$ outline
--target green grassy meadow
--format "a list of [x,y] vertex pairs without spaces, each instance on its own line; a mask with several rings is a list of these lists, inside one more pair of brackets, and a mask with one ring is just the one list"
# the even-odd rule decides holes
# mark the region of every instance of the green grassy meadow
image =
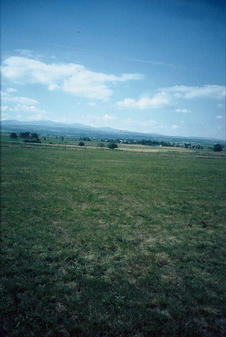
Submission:
[[45,147],[19,144],[11,145],[3,142],[1,152],[1,313],[0,336],[19,337],[46,336],[69,337],[129,337],[224,336],[225,332],[225,231],[226,182],[225,177],[226,153],[182,151],[175,152],[165,151],[150,152],[79,148]]

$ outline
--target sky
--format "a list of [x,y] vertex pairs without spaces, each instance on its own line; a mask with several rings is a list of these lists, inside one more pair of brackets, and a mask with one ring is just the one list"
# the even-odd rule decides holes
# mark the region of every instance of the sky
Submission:
[[16,119],[21,121],[48,120],[70,123],[78,123],[98,127],[109,127],[125,130],[176,136],[216,138],[225,140],[225,19],[226,9],[225,0],[56,0],[2,0],[1,17],[1,116],[2,120]]

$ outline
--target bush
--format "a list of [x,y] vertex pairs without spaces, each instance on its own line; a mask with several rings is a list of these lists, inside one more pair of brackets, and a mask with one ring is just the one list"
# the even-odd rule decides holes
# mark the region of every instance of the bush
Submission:
[[90,137],[80,137],[80,140],[83,141],[91,141]]
[[31,133],[31,138],[34,139],[38,139],[38,134],[36,133]]
[[113,149],[118,148],[118,145],[115,143],[109,143],[108,146],[109,149]]
[[40,143],[42,142],[38,139],[24,139],[23,141],[26,143]]
[[30,138],[30,132],[20,132],[19,137],[22,138],[26,138],[26,139]]
[[86,144],[82,141],[80,141],[78,145],[80,146],[84,146]]
[[10,138],[14,139],[18,139],[16,138],[18,137],[16,133],[11,133],[10,136]]
[[221,152],[223,150],[223,146],[220,144],[215,144],[213,148],[213,151],[216,152]]
[[96,146],[101,147],[105,147],[105,144],[103,143],[98,143],[98,145]]

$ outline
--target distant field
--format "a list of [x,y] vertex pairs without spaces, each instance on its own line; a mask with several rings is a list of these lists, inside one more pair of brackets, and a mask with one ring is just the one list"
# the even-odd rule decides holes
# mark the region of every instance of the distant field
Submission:
[[195,150],[188,149],[181,147],[173,147],[169,146],[165,147],[161,146],[152,146],[132,144],[120,144],[119,146],[119,150],[131,151],[146,152],[162,152],[160,153],[167,152],[189,152],[194,152]]
[[[64,137],[63,142],[60,136],[56,137],[52,136],[48,137],[43,137],[45,136],[40,137],[41,144],[34,144],[24,143],[23,139],[19,137],[15,140],[10,138],[8,134],[2,134],[1,137],[2,142],[5,146],[8,145],[16,145],[14,146],[22,145],[27,147],[30,146],[54,147],[56,146],[58,147],[76,149],[80,148],[91,149],[108,149],[109,142],[102,142],[99,140],[84,141],[84,147],[79,146],[80,139],[77,139],[68,137]],[[130,144],[126,144],[122,143],[118,145],[118,150],[124,151],[153,152],[160,152],[158,151],[165,152],[187,152],[196,151],[198,150],[193,150],[182,147],[171,147],[169,146],[165,147],[160,145],[148,146],[150,145]],[[99,147],[101,143],[103,147]],[[207,149],[203,150],[206,151]]]
[[125,337],[158,337],[195,336],[216,337],[225,335],[225,262],[226,182],[225,178],[226,154],[202,151],[198,152],[188,150],[173,152],[158,148],[158,152],[127,151],[80,148],[35,146],[3,143],[1,151],[1,209],[1,314],[0,335],[12,337],[50,336],[69,337]]

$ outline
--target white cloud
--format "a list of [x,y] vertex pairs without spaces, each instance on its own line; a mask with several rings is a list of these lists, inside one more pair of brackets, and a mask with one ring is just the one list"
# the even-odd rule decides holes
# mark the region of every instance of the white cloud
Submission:
[[96,106],[96,103],[94,102],[89,102],[88,105],[91,106]]
[[174,124],[170,126],[172,127],[170,128],[174,129],[178,129],[179,127],[179,125]]
[[[177,85],[171,87],[158,89],[156,94],[152,97],[144,96],[137,100],[132,98],[125,98],[124,100],[117,102],[118,107],[131,108],[143,109],[150,108],[161,108],[168,105],[175,104],[178,100],[185,99],[205,98],[214,99],[220,100],[225,98],[226,94],[226,89],[224,86],[216,85],[207,85],[199,87],[191,86],[181,86]],[[175,112],[191,113],[190,109],[181,109],[177,108]]]
[[[156,130],[164,128],[165,126],[160,123],[159,122],[155,120],[151,120],[139,121],[135,120],[137,121],[133,121],[135,128],[136,127],[137,124],[139,127],[140,128],[146,132],[147,132],[151,129],[158,129]],[[134,127],[134,131],[135,129]]]
[[114,116],[107,114],[106,113],[103,117],[103,118],[105,121],[108,120],[114,120],[115,119]]
[[216,119],[223,119],[223,116],[222,115],[218,115],[217,114]]
[[226,95],[226,90],[225,86],[218,85],[214,85],[194,86],[189,86],[177,85],[175,86],[162,89],[164,92],[168,92],[172,94],[174,97],[179,98],[191,99],[196,98],[205,98],[220,99],[224,99]]
[[12,106],[8,105],[4,105],[1,107],[1,111],[17,112],[26,113],[45,113],[45,110],[33,105],[17,104]]
[[7,105],[2,105],[1,108],[1,112],[10,111],[10,107]]
[[137,59],[130,58],[127,60],[139,63],[150,64],[156,66],[163,66],[177,68],[182,67],[171,63],[168,63],[160,61],[149,60],[141,59]]
[[117,102],[117,105],[120,107],[137,107],[137,101],[134,99],[128,98],[126,98],[122,101]]
[[116,117],[106,113],[107,114],[95,114],[91,113],[93,114],[83,114],[78,118],[76,118],[76,122],[79,123],[96,127],[109,127],[118,128],[118,120]]
[[150,108],[160,108],[170,104],[170,98],[168,94],[163,92],[160,92],[156,94],[151,98],[147,96],[144,96],[137,100],[130,98],[126,98],[122,101],[117,102],[117,105],[120,107],[133,108],[143,109]]
[[131,80],[139,80],[144,77],[140,74],[123,74],[119,76],[91,71],[82,65],[73,63],[62,64],[58,63],[54,63],[48,64],[41,61],[30,58],[18,56],[13,56],[8,58],[3,62],[2,71],[3,76],[16,83],[29,84],[38,83],[47,86],[49,90],[61,90],[79,96],[93,99],[104,100],[108,99],[112,94],[111,83],[118,82],[123,82]]
[[183,113],[191,113],[191,110],[184,108],[180,109],[182,108],[178,108],[177,110],[176,108],[176,112]]
[[8,112],[7,116],[8,114],[9,116],[13,115],[16,118],[21,119],[21,114],[22,112],[24,118],[28,119],[32,117],[33,118],[34,116],[34,120],[38,118],[43,119],[40,117],[43,117],[45,113],[45,110],[40,108],[39,106],[39,102],[36,100],[31,98],[20,96],[13,96],[14,90],[8,90],[7,88],[6,92],[1,92],[2,103],[1,110],[3,113]]
[[20,54],[21,56],[28,57],[32,57],[33,56],[33,52],[31,50],[25,49],[16,49],[16,52]]
[[161,132],[167,127],[158,121],[151,119],[144,120],[140,120],[136,118],[129,118],[123,119],[119,118],[121,119],[116,119],[114,122],[114,126],[112,123],[112,127],[117,127],[115,128],[133,131],[138,131],[148,133],[153,132],[157,132],[157,133]]
[[58,85],[54,83],[50,84],[49,83],[48,90],[53,91],[57,89],[60,89],[59,85]]
[[13,93],[17,92],[17,89],[11,88],[7,88],[6,91],[8,93]]
[[26,118],[28,119],[26,120],[37,121],[45,119],[45,112],[44,110],[30,115]]
[[2,101],[8,103],[20,104],[33,105],[37,104],[38,102],[37,100],[25,97],[14,96],[4,95],[3,93],[2,97]]

